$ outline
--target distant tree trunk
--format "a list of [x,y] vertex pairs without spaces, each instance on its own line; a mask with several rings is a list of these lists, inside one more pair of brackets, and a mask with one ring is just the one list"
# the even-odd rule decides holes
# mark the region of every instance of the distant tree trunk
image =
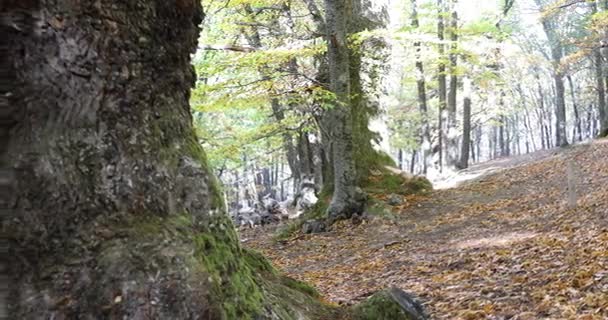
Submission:
[[438,82],[439,108],[438,116],[439,114],[438,123],[438,144],[439,168],[441,172],[444,164],[444,159],[443,155],[445,151],[445,137],[446,129],[445,131],[446,121],[446,97],[447,93],[446,72],[446,66],[443,60],[445,57],[445,44],[443,43],[445,39],[444,6],[443,0],[437,0],[438,13],[437,22],[437,33],[439,42],[438,47],[439,57],[438,76],[437,74]]
[[415,150],[412,151],[412,152],[410,164],[409,168],[409,172],[412,174],[415,174],[416,160],[417,155],[417,151]]
[[[500,157],[507,156],[507,147],[508,141],[507,143],[505,128],[506,124],[506,120],[505,116],[501,114],[499,117],[498,135],[498,141],[500,153]],[[501,87],[499,91],[499,110],[503,113],[506,108],[504,102],[505,93],[504,88]]]
[[324,168],[323,167],[323,144],[321,140],[321,134],[317,131],[314,136],[315,140],[311,145],[312,151],[314,179],[314,183],[319,188],[318,192],[322,188],[325,182],[323,175]]
[[563,147],[568,145],[566,129],[566,123],[565,100],[565,88],[562,75],[558,73],[554,75],[554,79],[556,88],[556,107],[555,111],[556,119],[556,124],[555,137],[556,145]]
[[313,170],[314,166],[311,152],[310,141],[307,132],[300,132],[298,135],[298,148],[297,146],[298,154],[298,160],[300,175],[303,179],[311,179],[314,177]]
[[[417,86],[417,99],[420,112],[422,117],[421,134],[421,141],[422,173],[425,174],[427,173],[429,158],[431,150],[431,141],[428,111],[426,89],[425,73],[423,63],[421,57],[421,43],[417,41],[413,44],[416,52],[416,62],[415,62]],[[419,23],[416,0],[412,0],[412,5],[411,24],[414,29],[419,29]]]
[[[292,136],[287,131],[281,134],[282,137],[283,147],[286,153],[288,164],[294,180],[294,185],[297,185],[301,179],[300,168],[298,161],[298,157],[296,149],[294,145]],[[250,45],[254,48],[262,48],[262,40],[257,26],[252,26],[249,33],[244,33]],[[284,108],[281,104],[278,98],[270,98],[270,104],[273,112],[273,116],[276,120],[279,123],[283,122],[285,118]],[[259,72],[260,76],[265,80],[270,81],[271,77],[266,67],[260,67]],[[245,5],[243,8],[246,14],[253,15],[253,10],[250,5]],[[289,64],[291,66],[296,63],[294,58]]]
[[[601,135],[608,135],[608,111],[606,101],[606,88],[605,77],[603,67],[603,58],[599,48],[594,50],[593,59],[594,57],[594,63],[596,86],[598,102],[597,107],[600,120],[601,127],[600,131],[604,134]],[[591,2],[592,14],[596,14],[598,11],[598,6],[596,2]]]
[[449,59],[450,63],[450,82],[449,91],[447,99],[448,121],[447,124],[447,161],[448,165],[453,166],[457,164],[458,158],[458,152],[456,126],[457,97],[458,85],[457,67],[458,59],[458,15],[456,7],[457,3],[457,0],[450,0],[451,11],[451,15],[449,32],[451,44],[450,47]]
[[334,107],[327,111],[330,122],[329,134],[333,152],[334,189],[332,199],[327,211],[330,221],[342,218],[347,218],[363,209],[357,192],[355,163],[353,145],[351,93],[350,89],[349,50],[347,44],[347,28],[352,10],[350,0],[325,0],[326,10],[327,39],[330,82],[330,88],[336,97]]
[[537,112],[537,117],[539,121],[540,132],[541,148],[543,150],[548,149],[548,147],[545,138],[546,133],[545,132],[544,120],[542,116],[542,114],[539,110],[539,112]]
[[505,141],[506,149],[504,153],[505,156],[510,156],[511,154],[511,144],[512,140],[511,131],[510,118],[508,117],[503,116],[504,121]]
[[[292,174],[293,179],[296,181],[300,181],[300,173],[298,169],[297,153],[293,141],[292,136],[286,132],[281,135],[284,149],[286,154],[287,162]],[[270,100],[273,113],[273,115],[278,123],[284,121],[285,117],[283,109],[278,99],[274,98]]]
[[285,181],[284,181],[282,173],[283,173],[285,169],[284,167],[284,163],[285,162],[281,161],[280,166],[280,172],[281,174],[279,175],[280,181],[280,196],[282,200],[284,200],[286,199],[285,188]]
[[543,29],[549,41],[553,66],[553,76],[555,87],[555,108],[556,124],[555,137],[556,145],[562,147],[567,146],[568,144],[566,129],[566,117],[565,94],[565,88],[563,80],[563,71],[560,70],[561,66],[561,61],[563,54],[563,50],[561,41],[556,33],[558,27],[553,20],[555,18],[549,17],[545,17],[542,21]]
[[463,129],[461,150],[460,155],[460,159],[458,167],[461,169],[467,168],[469,164],[469,152],[471,144],[471,94],[470,90],[471,85],[467,78],[464,80],[465,85],[464,94],[465,92],[463,107]]
[[535,77],[537,81],[537,87],[539,103],[539,116],[538,114],[540,124],[541,132],[541,140],[543,143],[543,149],[547,149],[551,148],[551,142],[550,121],[547,117],[547,113],[545,109],[545,97],[543,89],[540,82],[540,78],[538,74]]
[[238,170],[234,170],[234,183],[233,185],[235,189],[235,201],[236,205],[235,208],[237,212],[241,207],[241,191],[239,178],[239,174]]
[[477,152],[476,148],[477,144],[476,127],[474,132],[473,130],[470,131],[472,136],[473,135],[475,135],[473,139],[471,139],[470,148],[470,156],[471,162],[475,163],[477,160]]
[[[530,116],[528,109],[525,110],[525,114],[524,123],[526,128],[527,134],[527,140],[529,140],[532,145],[532,150],[536,151],[537,149],[536,143],[534,138],[534,134],[532,130]],[[529,150],[527,150],[527,153],[529,153]]]
[[579,109],[577,103],[574,85],[572,79],[571,75],[567,75],[567,78],[569,85],[572,103],[573,105],[573,110],[575,118],[575,123],[574,130],[575,128],[575,133],[573,136],[573,140],[583,141],[582,140],[582,130],[581,121],[579,113]]
[[499,118],[498,133],[498,134],[499,156],[502,157],[506,156],[505,139],[505,129],[504,116],[501,115]]
[[488,136],[488,159],[492,160],[493,159],[497,157],[497,149],[496,145],[497,135],[497,129],[496,125],[492,125],[490,134]]
[[515,114],[515,119],[511,121],[512,127],[512,136],[513,148],[510,148],[511,154],[518,155],[522,154],[521,153],[520,146],[520,119],[518,114]]

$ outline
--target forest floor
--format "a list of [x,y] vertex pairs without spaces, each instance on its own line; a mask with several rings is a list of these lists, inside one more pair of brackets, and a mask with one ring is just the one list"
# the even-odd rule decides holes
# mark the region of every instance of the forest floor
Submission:
[[[589,144],[518,157],[497,160],[476,166],[445,182],[445,186],[460,184],[456,187],[436,190],[424,196],[410,196],[403,205],[392,207],[390,214],[375,216],[356,225],[349,221],[339,223],[329,232],[312,235],[299,234],[286,241],[277,242],[272,239],[273,227],[246,230],[241,235],[244,245],[262,251],[279,268],[293,277],[313,284],[330,303],[351,304],[366,298],[375,291],[393,285],[418,295],[433,319],[608,319],[608,140],[600,140]],[[578,198],[575,208],[568,204],[568,166],[573,168]],[[475,178],[466,182],[462,177]]]

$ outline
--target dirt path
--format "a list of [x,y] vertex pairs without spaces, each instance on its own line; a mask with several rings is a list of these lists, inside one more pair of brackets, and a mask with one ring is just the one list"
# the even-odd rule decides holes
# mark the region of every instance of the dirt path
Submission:
[[[247,231],[242,236],[247,246],[260,250],[280,268],[292,276],[315,285],[319,291],[333,303],[353,303],[384,287],[395,285],[418,295],[425,304],[434,319],[608,319],[608,141],[604,140],[592,144],[520,159],[508,159],[471,168],[467,173],[480,171],[486,175],[451,189],[438,190],[425,197],[410,197],[405,205],[394,208],[392,213],[354,225],[349,221],[340,223],[330,232],[318,235],[300,236],[284,243],[272,243],[269,233]],[[576,179],[578,201],[575,208],[570,208],[567,199],[567,165],[572,162]]]

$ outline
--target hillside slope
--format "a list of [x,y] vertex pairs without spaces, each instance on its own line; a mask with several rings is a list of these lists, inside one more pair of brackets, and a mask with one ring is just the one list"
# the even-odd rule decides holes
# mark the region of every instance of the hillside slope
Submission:
[[[475,167],[468,171],[470,177],[484,174],[455,188],[437,190],[426,196],[409,197],[403,205],[394,207],[391,211],[373,215],[362,223],[342,222],[326,233],[315,235],[299,235],[287,241],[276,243],[272,241],[270,233],[253,230],[242,233],[244,245],[260,250],[289,275],[314,284],[323,295],[338,304],[351,304],[384,287],[394,285],[417,294],[425,303],[434,319],[608,319],[608,140],[601,140],[590,144],[542,154],[537,157],[506,159]],[[570,163],[576,187],[577,201],[575,208],[568,204],[568,167]]]

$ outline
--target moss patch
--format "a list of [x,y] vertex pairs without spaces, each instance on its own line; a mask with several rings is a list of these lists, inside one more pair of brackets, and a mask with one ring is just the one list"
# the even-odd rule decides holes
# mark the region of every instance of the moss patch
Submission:
[[387,291],[382,291],[375,294],[363,302],[357,305],[352,308],[352,319],[357,320],[375,320],[380,319],[403,320],[418,320],[419,318],[412,316],[402,309],[397,302],[395,302]]
[[248,266],[257,272],[261,272],[268,273],[273,275],[277,274],[276,270],[271,264],[263,255],[256,251],[249,249],[243,249],[242,251],[245,262]]
[[357,148],[355,152],[355,158],[358,182],[361,185],[365,185],[368,181],[372,170],[378,170],[385,171],[384,167],[389,166],[395,167],[396,165],[394,161],[388,154],[381,152],[377,151],[370,147],[371,148]]
[[369,177],[363,187],[365,191],[371,194],[382,194],[386,195],[391,194],[397,194],[405,196],[415,194],[419,194],[428,192],[433,190],[432,184],[424,177],[417,176],[409,178],[383,170],[380,175]]
[[[263,296],[254,279],[256,268],[263,265],[259,258],[255,257],[250,253],[243,252],[232,237],[219,237],[211,233],[199,233],[194,235],[196,261],[201,263],[205,271],[209,274],[213,284],[213,290],[222,306],[225,319],[239,319],[262,313]],[[225,230],[224,233],[234,232],[231,230]]]
[[295,279],[288,277],[284,276],[281,278],[281,282],[286,286],[292,289],[309,295],[312,297],[316,298],[320,298],[320,295],[317,290],[313,287],[305,283]]

